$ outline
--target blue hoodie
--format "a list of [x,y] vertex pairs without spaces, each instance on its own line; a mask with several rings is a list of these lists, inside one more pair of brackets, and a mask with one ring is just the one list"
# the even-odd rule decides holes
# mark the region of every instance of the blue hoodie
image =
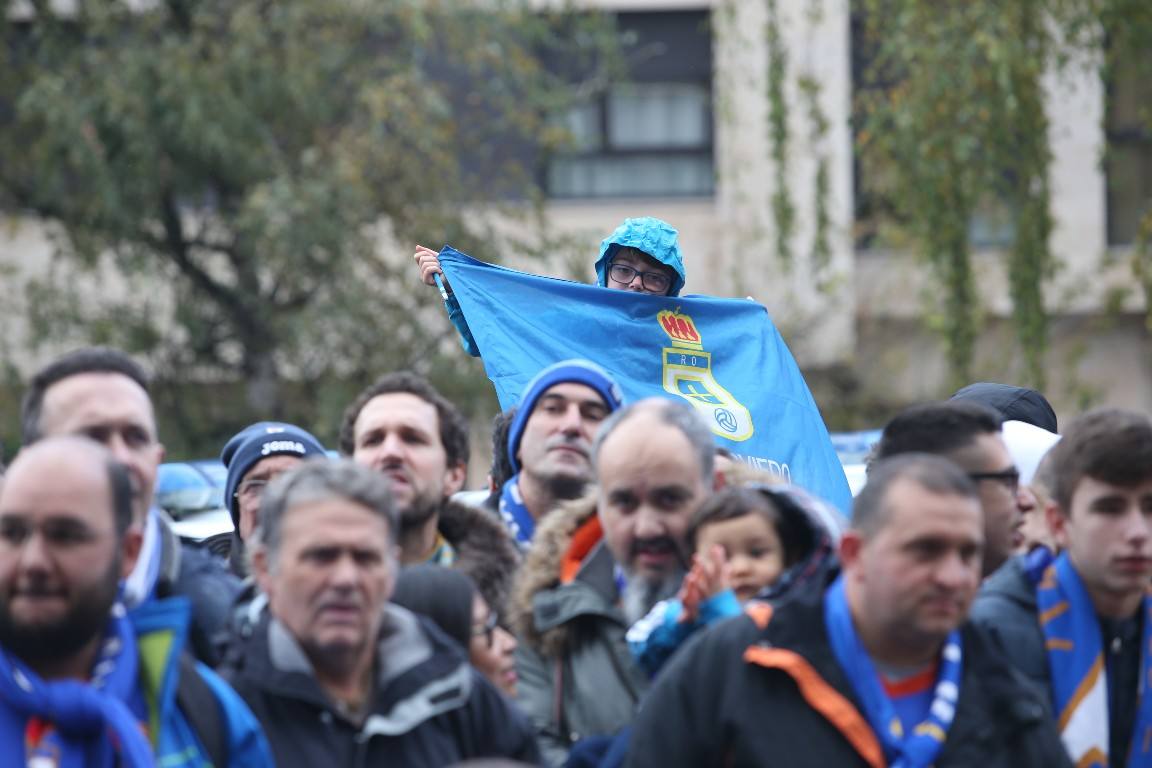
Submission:
[[[678,244],[678,231],[668,223],[653,217],[628,218],[607,238],[602,241],[599,256],[595,264],[598,286],[607,287],[607,269],[616,252],[622,247],[634,247],[674,270],[676,276],[668,295],[677,297],[685,282],[686,276],[682,257]],[[475,358],[481,355],[468,326],[459,303],[454,294],[449,294],[445,302],[449,318],[461,336],[462,345],[467,353]]]
[[602,241],[598,260],[595,265],[598,285],[607,287],[607,270],[616,252],[622,247],[631,247],[642,251],[674,271],[677,275],[667,295],[678,296],[685,282],[686,275],[678,242],[678,231],[668,223],[653,217],[628,218],[607,238]]

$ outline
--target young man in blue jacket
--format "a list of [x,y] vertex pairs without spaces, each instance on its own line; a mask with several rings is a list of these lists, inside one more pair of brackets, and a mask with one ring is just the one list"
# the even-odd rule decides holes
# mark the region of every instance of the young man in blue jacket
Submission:
[[270,766],[271,754],[253,715],[234,692],[206,667],[194,664],[184,652],[189,613],[186,599],[151,600],[128,612],[121,601],[122,581],[132,570],[140,553],[142,534],[132,512],[133,488],[129,473],[105,448],[85,437],[67,436],[43,439],[18,455],[0,487],[0,754],[12,765],[102,768],[162,765],[171,768]]

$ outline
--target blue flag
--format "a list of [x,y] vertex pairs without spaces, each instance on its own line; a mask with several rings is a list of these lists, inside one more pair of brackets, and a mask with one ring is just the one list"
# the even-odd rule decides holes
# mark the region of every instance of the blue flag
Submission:
[[528,274],[478,261],[446,245],[438,257],[461,308],[503,409],[515,406],[526,383],[544,367],[569,358],[586,358],[607,369],[621,386],[628,402],[652,396],[682,398],[697,408],[711,426],[717,442],[749,465],[772,471],[835,504],[848,514],[852,495],[818,409],[794,359],[763,306],[753,301],[704,297],[667,297],[605,288]]

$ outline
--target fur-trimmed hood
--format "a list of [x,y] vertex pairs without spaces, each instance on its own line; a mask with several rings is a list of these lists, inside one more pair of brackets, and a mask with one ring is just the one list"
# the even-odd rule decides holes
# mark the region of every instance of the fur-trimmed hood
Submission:
[[449,499],[440,511],[438,529],[455,551],[456,557],[454,567],[470,576],[487,603],[506,621],[508,602],[513,580],[520,562],[518,549],[503,524],[489,512]]
[[[537,594],[560,587],[564,582],[562,570],[575,567],[576,548],[582,549],[586,555],[601,538],[590,528],[586,528],[596,516],[596,499],[593,494],[577,500],[564,503],[542,518],[533,538],[533,542],[513,586],[509,613],[511,626],[518,638],[543,656],[550,657],[560,654],[565,646],[568,630],[563,624],[544,630],[539,629],[534,613],[534,600]],[[584,532],[586,541],[579,542],[582,547],[573,547],[573,541],[578,531]],[[605,603],[612,604],[607,596],[603,596]]]

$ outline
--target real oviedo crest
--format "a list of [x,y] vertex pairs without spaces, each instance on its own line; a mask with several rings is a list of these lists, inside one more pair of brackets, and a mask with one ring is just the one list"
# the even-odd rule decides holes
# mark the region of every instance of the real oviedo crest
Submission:
[[665,347],[662,351],[663,387],[667,392],[685,399],[704,415],[716,435],[737,442],[746,440],[754,435],[754,426],[749,411],[715,380],[713,373],[711,353],[705,351],[700,333],[690,316],[665,310],[657,314],[658,322],[671,341],[672,347]]

